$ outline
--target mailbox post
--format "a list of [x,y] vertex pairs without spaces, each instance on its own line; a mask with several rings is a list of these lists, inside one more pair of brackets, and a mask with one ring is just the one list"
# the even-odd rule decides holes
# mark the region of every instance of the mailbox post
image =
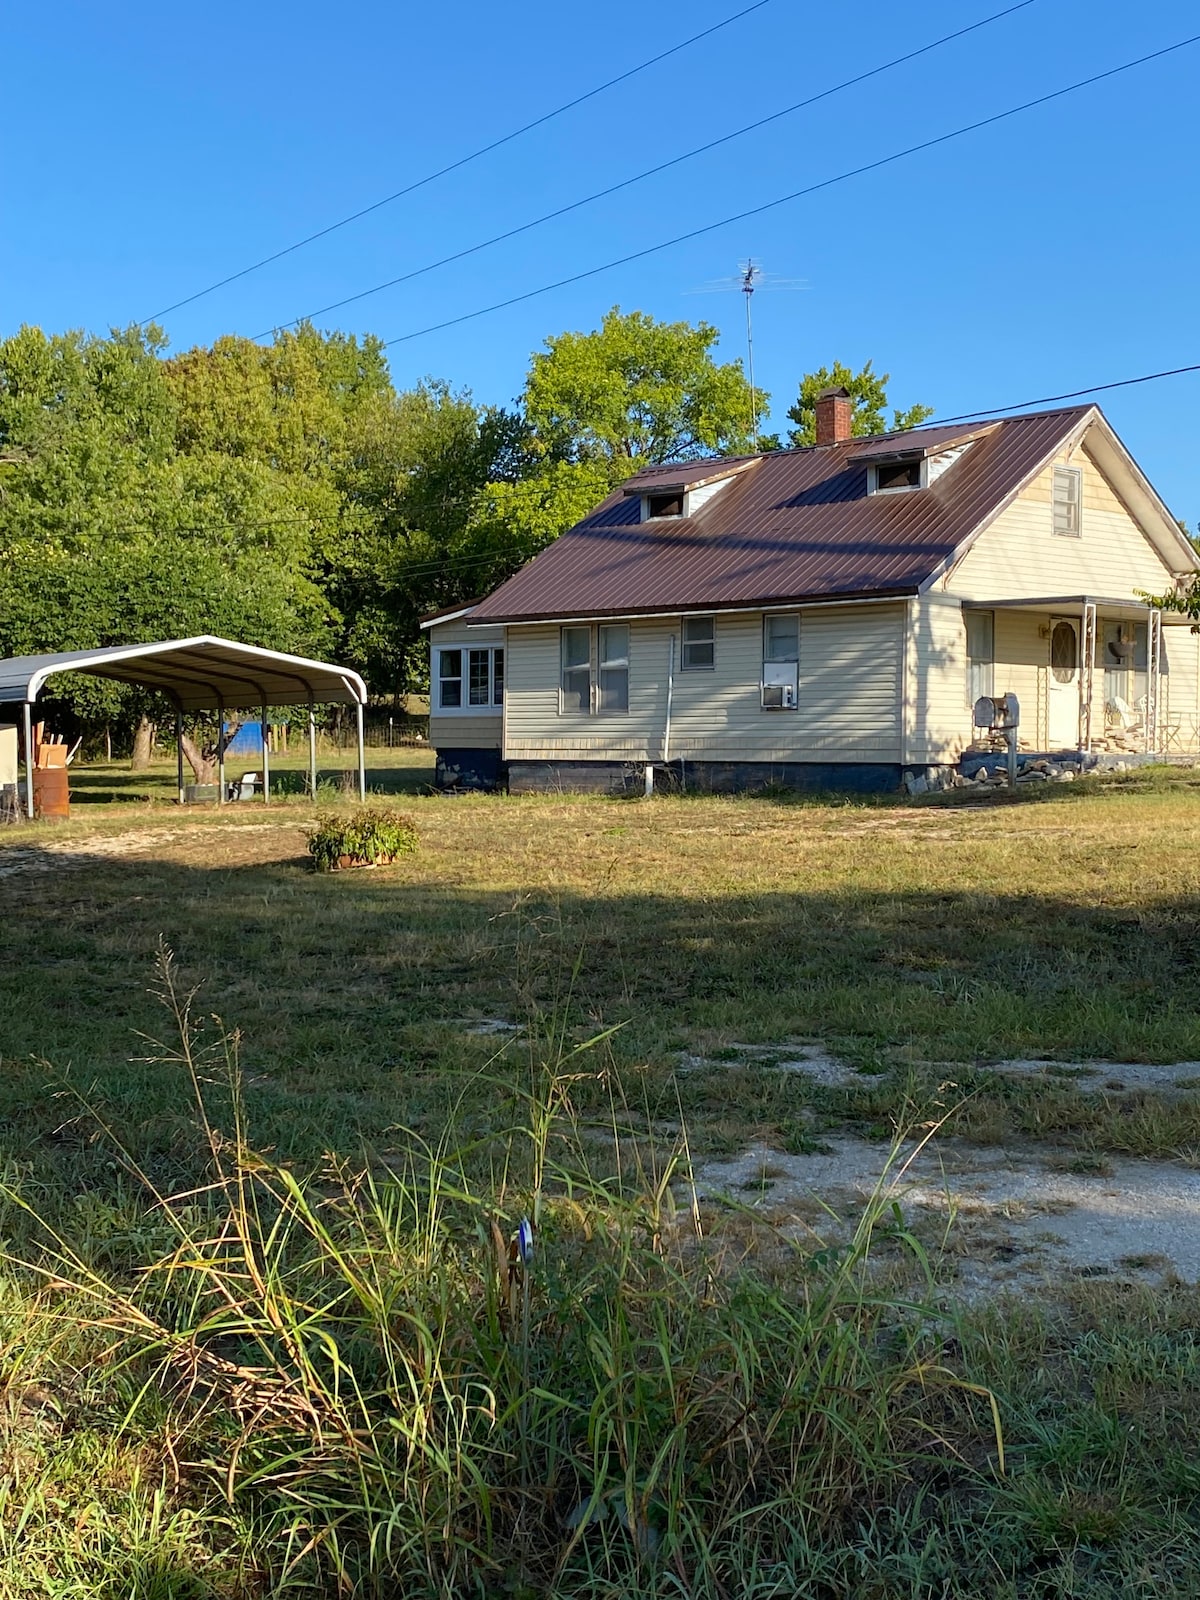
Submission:
[[976,701],[973,711],[973,720],[976,727],[985,728],[992,734],[1004,733],[1006,743],[1009,787],[1015,790],[1017,775],[1018,730],[1020,710],[1017,696],[1011,692],[1000,697],[982,696]]

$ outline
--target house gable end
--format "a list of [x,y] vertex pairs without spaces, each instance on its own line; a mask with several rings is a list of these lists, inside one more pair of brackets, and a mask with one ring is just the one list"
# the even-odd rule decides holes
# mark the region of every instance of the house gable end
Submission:
[[[929,587],[971,600],[1035,598],[1088,593],[1115,597],[1170,590],[1178,573],[1198,569],[1200,563],[1143,475],[1095,409],[1057,445],[965,543]],[[1081,520],[1077,537],[1054,531],[1055,468],[1078,471]]]

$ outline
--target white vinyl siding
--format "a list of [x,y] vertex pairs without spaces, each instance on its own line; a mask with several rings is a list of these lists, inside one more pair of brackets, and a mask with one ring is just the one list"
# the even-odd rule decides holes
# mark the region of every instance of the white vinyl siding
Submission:
[[1072,467],[1054,466],[1052,476],[1052,530],[1055,535],[1077,538],[1081,536],[1081,469]]
[[[429,628],[431,653],[430,742],[435,748],[499,748],[502,741],[503,705],[495,700],[490,704],[470,704],[471,653],[485,651],[489,652],[493,692],[497,673],[503,680],[505,640],[503,627],[498,626],[470,629],[465,617]],[[440,654],[447,649],[460,650],[463,676],[462,708],[443,712],[439,707],[438,694]],[[475,677],[478,690],[480,676],[477,656]]]
[[[715,620],[715,664],[713,672],[676,672],[672,703],[670,756],[701,760],[900,762],[904,604],[816,607],[800,612],[799,699],[795,714],[784,716],[761,708],[764,626],[762,611],[718,615]],[[508,635],[505,756],[512,760],[654,760],[661,759],[671,636],[675,636],[677,670],[680,662],[677,619],[632,620],[629,629],[629,712],[608,718],[559,711],[560,629],[557,624],[510,628]]]
[[1054,466],[1047,466],[985,530],[938,587],[963,598],[990,600],[1080,595],[1133,599],[1135,591],[1162,592],[1173,583],[1171,572],[1083,446],[1070,453],[1070,464],[1081,471],[1081,527],[1078,539],[1052,536]]
[[932,593],[911,600],[908,610],[908,640],[905,677],[905,763],[917,765],[956,762],[969,738],[970,715],[966,707],[967,666],[966,637],[963,609],[956,599]]

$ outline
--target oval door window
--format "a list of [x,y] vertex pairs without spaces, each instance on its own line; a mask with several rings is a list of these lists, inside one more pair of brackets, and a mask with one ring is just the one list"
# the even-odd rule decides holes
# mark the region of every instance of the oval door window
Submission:
[[1069,622],[1061,621],[1054,626],[1051,639],[1051,668],[1056,681],[1063,684],[1072,683],[1078,667],[1077,635],[1075,628]]

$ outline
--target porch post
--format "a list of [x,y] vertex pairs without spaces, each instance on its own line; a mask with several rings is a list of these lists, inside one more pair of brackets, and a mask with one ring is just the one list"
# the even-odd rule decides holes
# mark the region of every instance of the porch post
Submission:
[[313,696],[310,691],[308,699],[308,730],[310,793],[315,800],[317,788],[317,758],[315,713]]
[[1161,649],[1162,639],[1162,614],[1160,610],[1150,609],[1148,617],[1148,658],[1146,712],[1146,753],[1157,753],[1159,746]]
[[268,708],[264,703],[261,707],[263,793],[264,803],[269,804],[270,794],[269,743]]
[[23,728],[25,747],[26,785],[26,806],[28,819],[32,821],[34,817],[34,762],[32,732],[31,705],[27,700],[23,706]]
[[358,750],[359,790],[360,802],[365,804],[366,794],[365,761],[364,709],[361,702],[356,701],[357,744]]
[[1094,683],[1096,660],[1097,634],[1097,610],[1094,603],[1085,602],[1083,610],[1082,669],[1083,675],[1080,724],[1081,746],[1086,752],[1091,752]]

